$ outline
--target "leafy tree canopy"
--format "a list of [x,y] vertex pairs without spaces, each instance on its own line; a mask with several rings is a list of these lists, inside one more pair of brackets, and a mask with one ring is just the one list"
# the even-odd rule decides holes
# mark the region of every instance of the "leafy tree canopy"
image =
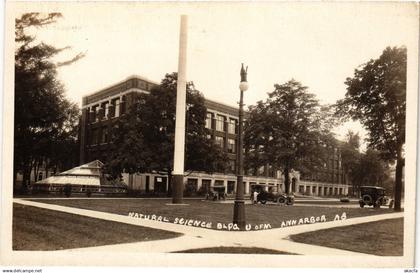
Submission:
[[346,78],[347,91],[345,98],[337,102],[337,113],[340,117],[349,118],[360,121],[369,133],[369,146],[381,152],[383,159],[393,160],[397,159],[399,151],[405,142],[406,95],[406,75],[407,53],[405,47],[397,48],[393,48],[387,47],[378,59],[373,59],[355,70],[353,78]]
[[[57,67],[64,64],[55,64],[51,58],[66,48],[59,49],[41,42],[37,43],[35,37],[28,34],[28,29],[32,27],[38,28],[56,22],[62,15],[58,13],[43,14],[37,13],[28,13],[15,20],[15,125],[14,131],[15,141],[14,163],[15,175],[18,170],[23,172],[25,182],[29,180],[30,171],[41,164],[61,165],[71,159],[77,158],[77,125],[79,117],[79,107],[65,98],[64,87],[57,79]],[[66,158],[59,156],[60,151],[72,145],[72,156],[66,155]],[[79,54],[74,58],[65,63],[69,64],[81,58],[84,54]]]
[[397,160],[395,187],[395,209],[400,210],[402,179],[402,171],[404,164],[403,150],[405,142],[406,98],[406,81],[407,51],[405,47],[387,47],[378,59],[372,59],[368,62],[355,70],[353,78],[347,78],[345,83],[347,86],[347,91],[344,99],[338,101],[336,105],[336,114],[343,118],[351,118],[355,120],[359,120],[369,133],[369,147],[380,152],[381,157],[386,160]]
[[[175,123],[177,72],[165,76],[160,85],[153,88],[149,94],[142,94],[137,98],[137,102],[129,109],[128,113],[119,119],[112,133],[113,147],[110,154],[109,162],[105,167],[106,171],[114,177],[119,177],[123,171],[130,173],[159,171],[171,175],[173,163]],[[190,82],[187,86],[186,159],[186,170],[213,172],[218,171],[224,171],[226,167],[227,157],[220,147],[207,137],[208,133],[205,127],[205,121],[207,112],[202,95]]]
[[259,101],[256,105],[249,108],[249,115],[246,122],[244,140],[246,152],[246,168],[256,169],[268,163],[276,168],[282,169],[285,176],[285,185],[287,190],[289,183],[289,172],[293,169],[298,169],[302,172],[308,172],[318,166],[324,166],[326,158],[323,154],[325,150],[323,147],[334,144],[335,140],[329,132],[325,114],[320,112],[323,110],[327,112],[331,111],[329,107],[320,105],[314,94],[310,93],[307,88],[293,79],[282,85],[276,84],[273,92],[269,93],[266,101]]

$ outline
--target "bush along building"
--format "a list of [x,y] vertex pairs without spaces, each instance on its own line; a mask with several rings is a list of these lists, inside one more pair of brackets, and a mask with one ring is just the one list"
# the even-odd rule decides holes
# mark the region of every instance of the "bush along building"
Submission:
[[[131,76],[122,81],[86,96],[82,100],[82,114],[80,130],[80,164],[96,160],[106,161],[110,143],[110,132],[113,125],[137,100],[139,93],[149,93],[153,86],[159,84],[139,76]],[[236,188],[236,165],[238,108],[214,101],[205,99],[205,105],[207,109],[206,126],[210,138],[214,140],[228,155],[229,161],[228,168],[222,173],[186,172],[184,179],[186,195],[193,195],[207,192],[212,188],[217,187],[224,190],[227,195],[233,195]],[[332,158],[335,160],[333,164],[328,166],[328,171],[332,173],[333,180],[316,180],[317,176],[301,179],[298,171],[291,171],[290,176],[290,190],[296,193],[312,195],[345,195],[348,191],[348,187],[342,178],[341,165],[339,150],[333,150]],[[262,167],[253,175],[244,175],[245,194],[249,194],[256,189],[262,189],[268,191],[284,191],[284,180],[280,171],[267,165]],[[167,177],[156,172],[151,173],[123,174],[123,181],[131,191],[136,191],[142,193],[151,193],[162,194],[167,192],[169,188]]]

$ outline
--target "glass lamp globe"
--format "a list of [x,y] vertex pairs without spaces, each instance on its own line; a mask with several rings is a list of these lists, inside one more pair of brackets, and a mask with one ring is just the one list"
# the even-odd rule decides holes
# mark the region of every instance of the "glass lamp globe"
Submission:
[[240,82],[239,87],[241,91],[247,91],[249,86],[248,82]]

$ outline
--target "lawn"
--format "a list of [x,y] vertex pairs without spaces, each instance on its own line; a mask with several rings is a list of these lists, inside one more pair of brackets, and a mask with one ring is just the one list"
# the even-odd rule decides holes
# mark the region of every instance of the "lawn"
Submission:
[[12,234],[14,250],[56,250],[87,247],[143,241],[148,241],[172,238],[182,235],[178,233],[108,221],[87,217],[17,204],[13,205],[13,232]]
[[[168,199],[104,199],[56,199],[52,200],[44,199],[31,199],[34,201],[93,210],[126,215],[130,212],[140,213],[146,215],[150,215],[154,214],[160,216],[167,217],[171,223],[176,217],[180,218],[204,221],[213,223],[212,228],[216,228],[216,223],[220,223],[227,224],[232,222],[233,214],[233,204],[198,200],[183,200],[189,205],[183,206],[176,206],[166,205],[172,201]],[[253,226],[263,224],[270,224],[271,228],[281,227],[282,221],[293,220],[297,220],[307,217],[320,217],[324,214],[327,221],[332,221],[336,215],[342,215],[344,212],[348,218],[373,215],[393,212],[389,209],[355,208],[341,208],[309,206],[290,206],[268,205],[246,205],[246,217],[247,223]]]
[[303,243],[316,245],[347,250],[364,253],[383,256],[403,256],[403,218],[385,220],[349,226],[333,228],[329,229],[293,235],[289,238],[293,241]]
[[203,248],[186,250],[174,252],[172,253],[213,253],[234,254],[276,254],[291,255],[295,255],[292,253],[284,252],[270,249],[251,247],[213,247],[209,248]]

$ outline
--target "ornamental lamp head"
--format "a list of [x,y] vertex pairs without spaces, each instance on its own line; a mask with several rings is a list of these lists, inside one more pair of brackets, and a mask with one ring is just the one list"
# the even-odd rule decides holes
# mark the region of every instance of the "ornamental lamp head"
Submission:
[[247,71],[248,67],[247,66],[245,70],[244,67],[243,63],[242,63],[240,75],[241,75],[241,82],[247,82]]
[[247,77],[247,71],[248,67],[247,66],[245,70],[244,67],[243,62],[242,64],[240,75],[241,75],[241,81],[239,85],[239,87],[241,91],[245,91],[248,90],[249,84],[248,86]]

